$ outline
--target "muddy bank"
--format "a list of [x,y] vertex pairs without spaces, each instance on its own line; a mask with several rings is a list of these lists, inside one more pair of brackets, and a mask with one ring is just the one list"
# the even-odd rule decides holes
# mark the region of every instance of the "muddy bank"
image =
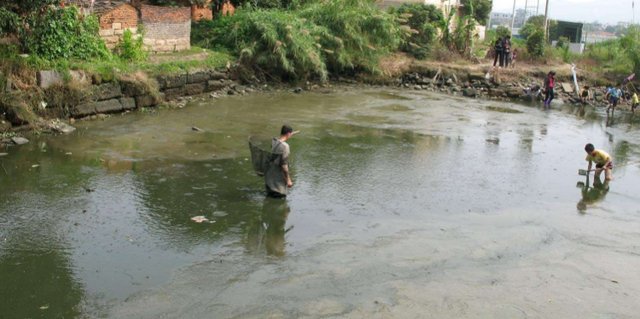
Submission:
[[[542,86],[545,72],[530,72],[525,75],[509,70],[498,72],[492,71],[488,79],[487,71],[472,67],[445,68],[426,65],[413,65],[402,73],[392,76],[379,77],[361,74],[350,78],[334,77],[327,83],[293,83],[289,84],[277,82],[262,83],[239,68],[224,69],[195,70],[167,75],[151,76],[143,74],[123,75],[116,79],[104,79],[97,75],[74,71],[64,74],[52,71],[38,71],[37,80],[39,88],[36,94],[8,90],[1,94],[0,108],[3,112],[0,118],[0,133],[12,132],[13,136],[23,131],[47,129],[44,119],[59,119],[72,126],[76,119],[81,121],[103,119],[109,114],[126,113],[133,111],[142,111],[159,106],[183,108],[186,103],[195,99],[217,99],[228,96],[250,94],[254,92],[279,90],[300,93],[305,91],[324,90],[344,86],[354,88],[374,86],[379,87],[397,87],[406,89],[445,93],[470,98],[531,102],[538,99],[529,92],[534,85]],[[570,83],[571,79],[566,74],[557,78],[555,103],[559,105],[568,103],[576,105],[580,103]],[[595,104],[602,105],[604,94],[597,88],[592,93]],[[7,135],[0,143],[12,144],[11,136]]]

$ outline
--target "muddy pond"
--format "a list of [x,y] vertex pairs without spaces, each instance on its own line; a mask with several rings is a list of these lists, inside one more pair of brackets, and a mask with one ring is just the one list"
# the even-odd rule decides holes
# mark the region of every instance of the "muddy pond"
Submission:
[[[23,147],[1,148],[0,193],[0,318],[566,318],[638,318],[640,310],[640,165],[631,165],[615,169],[610,184],[579,176],[577,170],[586,168],[584,146],[588,141],[611,154],[616,165],[640,160],[640,119],[618,114],[611,126],[605,125],[604,109],[560,107],[547,111],[540,106],[466,99],[423,92],[384,90],[343,90],[329,94],[306,92],[302,94],[268,93],[188,104],[185,108],[113,116],[105,121],[75,123],[78,130],[69,136],[26,136],[32,141]],[[302,132],[291,140],[293,189],[286,200],[265,199],[264,182],[252,169],[247,139],[251,134],[276,135],[284,122]],[[191,216],[207,217],[211,223],[194,223]]]

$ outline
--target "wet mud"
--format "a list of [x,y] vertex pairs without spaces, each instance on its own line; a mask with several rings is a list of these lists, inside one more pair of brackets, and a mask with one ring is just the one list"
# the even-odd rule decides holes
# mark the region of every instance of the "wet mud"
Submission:
[[[550,318],[636,318],[640,312],[640,165],[631,165],[614,170],[612,183],[579,176],[577,170],[585,167],[583,144],[590,142],[613,155],[616,164],[640,159],[640,120],[621,113],[607,126],[603,110],[567,107],[545,111],[542,106],[455,99],[439,94],[390,90],[298,95],[262,94],[188,105],[185,109],[113,117],[104,122],[79,123],[77,131],[68,136],[34,136],[26,147],[1,149],[0,196],[0,318]],[[246,139],[253,134],[275,135],[283,122],[302,132],[291,140],[293,188],[287,200],[264,198],[264,182],[253,173]],[[205,216],[211,223],[193,223],[193,216]]]

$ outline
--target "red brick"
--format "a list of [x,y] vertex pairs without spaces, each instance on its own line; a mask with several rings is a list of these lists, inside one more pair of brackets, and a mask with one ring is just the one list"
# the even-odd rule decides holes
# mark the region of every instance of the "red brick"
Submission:
[[111,29],[113,23],[121,23],[123,29],[128,28],[137,28],[139,22],[138,13],[137,9],[133,6],[129,4],[123,4],[100,15],[100,25],[101,29]]

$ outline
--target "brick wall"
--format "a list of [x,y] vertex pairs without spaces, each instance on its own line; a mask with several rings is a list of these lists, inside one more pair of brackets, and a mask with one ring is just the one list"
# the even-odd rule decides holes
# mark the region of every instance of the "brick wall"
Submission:
[[213,18],[213,13],[211,7],[210,9],[210,4],[211,0],[206,0],[206,2],[203,6],[193,5],[191,7],[191,16],[192,20],[197,22],[198,21],[205,19],[206,20],[212,20]]
[[230,2],[227,2],[223,4],[221,12],[222,12],[222,15],[231,16],[233,15],[236,9]]
[[99,21],[101,30],[100,31],[100,35],[109,49],[113,50],[121,41],[125,30],[131,30],[137,38],[137,28],[139,23],[138,10],[133,6],[129,4],[122,4],[101,14]]
[[178,8],[172,7],[162,7],[143,5],[141,8],[142,21],[145,29],[145,34],[143,40],[145,45],[149,46],[152,52],[161,53],[189,50],[190,46],[191,16],[191,7]]
[[115,23],[120,23],[122,28],[137,28],[138,24],[138,12],[136,8],[129,4],[123,4],[107,12],[103,13],[100,17],[100,25],[101,29],[113,29],[112,25]]

